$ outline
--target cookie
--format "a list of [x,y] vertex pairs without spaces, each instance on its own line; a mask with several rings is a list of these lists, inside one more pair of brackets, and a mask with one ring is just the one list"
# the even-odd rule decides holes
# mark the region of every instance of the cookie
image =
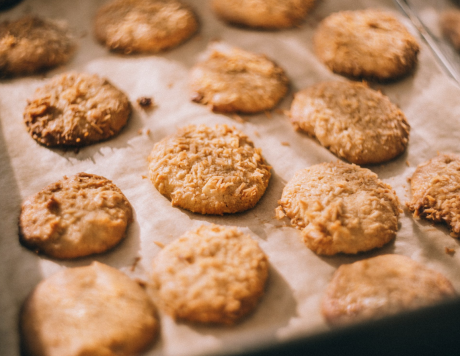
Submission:
[[103,252],[115,246],[124,238],[128,224],[132,221],[132,209],[130,204],[118,187],[106,178],[92,174],[79,173],[75,176],[65,177],[59,181],[49,185],[36,194],[28,198],[22,205],[19,221],[19,228],[20,242],[26,247],[32,250],[43,253],[48,256],[60,259],[75,258]]
[[372,9],[353,11],[344,11],[332,14],[322,21],[315,32],[314,39],[315,52],[321,61],[335,73],[354,78],[382,81],[396,80],[412,72],[415,68],[420,47],[417,41],[397,19],[391,14],[383,11]]
[[76,49],[76,44],[66,25],[61,22],[44,19],[33,16],[26,16],[14,21],[5,21],[0,24],[0,77],[8,77],[35,73],[67,63],[73,55]]
[[334,274],[321,303],[321,311],[327,322],[332,326],[341,326],[360,321],[377,319],[407,310],[415,309],[435,303],[450,297],[454,297],[456,293],[450,281],[442,275],[407,257],[398,255],[383,255],[367,259],[350,264],[340,266]]
[[99,9],[95,18],[94,31],[96,39],[111,50],[122,52],[126,54],[133,53],[154,53],[178,46],[198,31],[198,21],[192,10],[187,6],[176,0],[116,0],[104,5]]
[[421,217],[438,223],[442,222],[446,224],[450,227],[452,237],[460,238],[460,156],[453,154],[443,154],[434,158],[427,162],[420,164],[415,171],[410,181],[411,185],[412,200],[406,204],[415,218]]
[[246,135],[234,128],[223,125],[217,125],[213,128],[202,125],[198,126],[190,125],[178,130],[176,134],[165,138],[155,145],[149,157],[149,178],[160,193],[170,199],[172,206],[180,207],[196,213],[207,214],[219,214],[240,212],[254,207],[264,193],[269,182],[271,167],[266,164],[260,149],[256,148]]
[[264,288],[268,273],[268,261],[266,256],[255,241],[234,227],[227,227],[212,225],[201,227],[184,235],[168,245],[154,258],[152,278],[158,294],[159,306],[174,318],[191,322],[225,324],[233,324],[252,311],[257,305],[264,292]]
[[447,38],[456,50],[460,51],[460,10],[451,9],[451,10],[445,12],[441,14],[439,23],[441,28],[442,33],[445,38]]
[[192,101],[207,105],[214,111],[225,112],[255,113],[274,108],[281,99],[286,95],[288,88],[288,80],[283,69],[263,55],[256,54],[235,48],[227,48],[223,46],[215,45],[210,50],[206,59],[195,65],[190,74],[190,84],[192,92]]
[[115,136],[126,124],[131,112],[131,107],[126,95],[106,80],[96,75],[77,73],[66,73],[55,77],[48,83],[42,87],[37,89],[33,97],[28,103],[24,112],[24,121],[30,135],[39,143],[49,147],[83,146],[95,143]]
[[314,4],[314,0],[221,0],[211,0],[212,9],[217,16],[224,21],[232,24],[255,28],[273,30],[293,27],[299,25],[305,18]]
[[297,130],[303,131],[313,137],[317,138],[320,143],[338,156],[356,164],[370,164],[381,163],[392,159],[404,152],[408,144],[410,127],[403,112],[396,107],[386,96],[370,88],[364,83],[335,81],[320,83],[305,89],[295,94],[290,113],[291,122]]
[[135,282],[119,270],[94,261],[90,266],[65,269],[39,283],[26,300],[21,312],[20,323],[22,354],[30,356],[78,356],[82,355],[103,356],[109,355],[126,356],[136,355],[152,343],[158,332],[158,323],[156,319],[154,306],[144,290]]
[[314,252],[321,255],[333,255],[339,253],[354,254],[380,247],[394,239],[398,228],[398,217],[401,212],[399,200],[392,188],[378,179],[377,175],[370,170],[338,161],[334,163],[318,164],[297,172],[284,188],[276,213],[278,218],[289,217],[293,225],[302,230],[303,242]]

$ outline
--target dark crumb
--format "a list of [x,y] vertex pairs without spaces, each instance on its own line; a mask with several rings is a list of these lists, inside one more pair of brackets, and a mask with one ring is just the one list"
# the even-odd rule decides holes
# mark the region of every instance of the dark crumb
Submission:
[[454,248],[445,247],[445,253],[452,256],[453,255],[454,255],[456,251],[455,250]]
[[145,108],[149,108],[153,106],[153,102],[152,98],[148,97],[142,97],[137,99],[137,103],[142,107]]
[[202,94],[195,92],[191,94],[191,97],[190,97],[193,102],[195,102],[199,103],[204,97]]
[[135,269],[138,263],[141,259],[141,257],[135,257],[135,259],[132,266],[131,267],[131,268],[132,273]]
[[77,154],[79,153],[80,149],[80,147],[75,147],[73,150],[74,153]]
[[147,283],[144,281],[140,279],[136,279],[138,278],[135,279],[133,280],[143,288],[145,289],[147,287]]

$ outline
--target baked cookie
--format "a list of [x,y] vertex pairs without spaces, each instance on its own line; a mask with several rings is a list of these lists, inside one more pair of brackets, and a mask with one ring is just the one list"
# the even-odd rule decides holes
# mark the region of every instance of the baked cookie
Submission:
[[317,138],[320,143],[336,155],[356,164],[369,164],[385,162],[401,154],[407,147],[410,127],[402,111],[397,108],[386,96],[370,88],[365,83],[345,82],[337,81],[320,83],[296,93],[292,104],[290,113],[291,121],[295,128],[305,132],[311,136]]
[[332,14],[323,20],[318,27],[314,36],[314,45],[317,56],[334,72],[346,76],[371,80],[386,81],[398,79],[412,72],[416,65],[419,48],[418,42],[392,14],[383,11],[372,9],[355,11],[344,11]]
[[192,10],[187,6],[176,0],[116,0],[104,5],[98,10],[95,19],[94,31],[97,39],[111,50],[122,52],[126,54],[138,52],[143,53],[154,53],[174,47],[189,39],[198,29],[198,21]]
[[130,204],[119,188],[109,180],[103,177],[91,174],[81,173],[74,176],[66,177],[59,181],[49,185],[36,194],[28,198],[22,205],[19,221],[19,230],[20,242],[29,249],[43,253],[48,256],[61,259],[80,257],[103,252],[113,247],[124,238],[128,224],[132,221],[132,209]]
[[136,355],[147,347],[155,338],[158,332],[158,323],[156,319],[154,306],[144,290],[135,282],[119,270],[94,261],[90,266],[65,269],[39,283],[29,296],[21,310],[20,323],[22,354],[29,356],[79,356],[83,355],[102,356],[112,355],[123,356]]
[[26,16],[14,21],[5,21],[0,24],[0,77],[7,77],[34,73],[60,65],[68,62],[74,53],[76,48],[76,44],[66,25],[61,22],[44,19],[32,16]]
[[411,185],[412,200],[406,204],[415,218],[422,217],[435,222],[444,222],[450,227],[452,237],[460,238],[460,156],[452,154],[443,154],[434,158],[427,162],[420,164],[415,171],[410,181]]
[[318,164],[297,172],[284,188],[276,213],[278,218],[289,217],[293,225],[302,230],[303,239],[306,245],[317,254],[324,255],[333,255],[339,253],[353,254],[380,247],[394,239],[398,226],[398,217],[401,212],[399,200],[391,187],[378,179],[377,175],[367,169],[337,161],[338,162]]
[[171,200],[172,205],[186,209],[196,213],[207,214],[219,214],[240,212],[254,207],[264,193],[269,181],[271,167],[266,164],[260,149],[256,148],[246,135],[237,129],[222,125],[216,125],[214,129],[203,125],[197,126],[191,125],[180,129],[176,134],[165,138],[154,146],[149,159],[149,178],[160,193],[164,195]]
[[314,4],[315,0],[211,0],[212,8],[216,15],[222,20],[231,24],[240,25],[254,28],[267,29],[277,29],[290,28],[299,25],[305,18]]
[[28,132],[38,142],[48,147],[67,146],[83,146],[105,140],[117,134],[126,124],[131,112],[130,104],[126,95],[106,80],[96,75],[77,73],[67,73],[55,77],[48,83],[42,87],[37,89],[33,97],[28,103],[24,112],[24,119]]
[[255,308],[264,292],[264,288],[268,273],[268,261],[266,256],[255,241],[234,227],[227,227],[212,225],[201,227],[184,235],[168,245],[156,256],[153,262],[153,280],[158,294],[159,304],[172,318],[202,323],[232,324],[251,312]]
[[228,48],[224,46],[214,45],[210,50],[205,60],[195,65],[191,72],[191,78],[190,82],[192,93],[192,101],[207,105],[214,111],[225,112],[256,113],[274,108],[281,99],[286,95],[288,88],[288,80],[283,69],[263,55],[254,54],[237,48]]
[[440,21],[439,23],[444,37],[445,37],[449,40],[456,50],[460,51],[460,10],[451,9],[451,10],[444,12],[440,17]]
[[323,298],[321,306],[322,313],[328,323],[333,326],[339,326],[361,321],[380,318],[407,310],[415,309],[435,303],[449,297],[454,297],[456,293],[450,281],[442,275],[407,257],[398,255],[382,255],[376,257],[341,266],[335,272]]

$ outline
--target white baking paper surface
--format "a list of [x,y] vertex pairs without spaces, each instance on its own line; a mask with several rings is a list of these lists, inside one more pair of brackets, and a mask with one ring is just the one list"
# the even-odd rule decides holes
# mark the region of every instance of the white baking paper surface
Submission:
[[[282,341],[329,331],[319,311],[320,300],[333,273],[339,265],[385,253],[406,255],[446,275],[460,292],[460,251],[451,256],[445,253],[445,247],[459,249],[459,242],[451,237],[445,227],[414,220],[406,209],[402,215],[396,240],[381,249],[356,256],[319,257],[302,245],[299,231],[289,226],[288,222],[274,220],[274,211],[284,186],[297,170],[322,162],[334,161],[336,157],[312,139],[295,131],[284,115],[274,111],[269,115],[245,116],[243,125],[230,116],[211,113],[206,107],[190,102],[187,83],[189,71],[210,41],[217,39],[253,52],[264,53],[285,69],[291,81],[291,92],[277,108],[289,110],[293,92],[318,82],[338,78],[319,62],[312,51],[312,35],[317,22],[334,11],[372,7],[386,8],[399,14],[391,1],[322,0],[300,28],[275,32],[263,32],[229,27],[219,21],[210,10],[207,1],[190,0],[201,20],[201,32],[182,46],[162,54],[125,56],[110,53],[96,42],[92,35],[92,22],[95,10],[104,1],[84,0],[24,0],[19,6],[0,14],[0,20],[15,19],[26,12],[66,20],[79,36],[79,49],[74,59],[67,65],[42,75],[0,81],[0,179],[1,183],[0,216],[0,342],[2,355],[19,356],[17,325],[20,306],[39,281],[64,268],[87,265],[96,260],[119,269],[133,277],[147,280],[152,258],[161,250],[154,241],[167,244],[188,230],[210,223],[237,226],[257,240],[269,257],[271,272],[265,295],[256,311],[248,318],[234,327],[199,326],[176,322],[161,313],[161,335],[145,355],[187,355],[222,352],[259,345],[267,341]],[[157,192],[147,178],[147,157],[154,144],[180,127],[191,123],[228,124],[243,130],[262,150],[264,156],[273,167],[272,177],[266,194],[255,208],[243,213],[218,217],[197,215],[171,206],[169,201]],[[127,239],[113,250],[105,254],[72,261],[58,261],[34,254],[19,245],[17,223],[21,202],[50,183],[81,171],[105,176],[119,186],[135,208],[135,221],[129,229]],[[79,153],[48,148],[38,145],[28,134],[21,118],[28,98],[52,76],[70,70],[93,73],[106,77],[128,95],[133,105],[134,111],[129,123],[115,139],[81,149]],[[410,142],[407,152],[396,160],[370,168],[395,189],[402,203],[409,199],[407,178],[411,176],[417,165],[442,152],[460,153],[460,90],[438,67],[428,47],[421,42],[420,63],[414,75],[392,85],[375,85],[404,111],[411,126]],[[141,110],[135,101],[142,96],[152,97],[158,106],[152,111]],[[137,257],[141,259],[132,272],[132,267]],[[409,28],[411,23],[400,17]]]

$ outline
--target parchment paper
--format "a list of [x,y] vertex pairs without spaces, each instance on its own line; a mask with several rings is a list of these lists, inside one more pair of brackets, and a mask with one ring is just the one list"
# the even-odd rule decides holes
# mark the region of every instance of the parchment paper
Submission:
[[[277,108],[283,110],[289,109],[293,92],[315,83],[340,77],[333,74],[315,58],[312,48],[312,34],[319,20],[335,11],[371,7],[387,8],[399,15],[391,1],[322,0],[300,28],[275,32],[263,32],[230,27],[220,22],[210,11],[207,1],[189,0],[202,21],[200,33],[182,46],[162,54],[125,56],[110,53],[96,42],[92,35],[92,21],[95,10],[103,0],[24,0],[19,6],[0,14],[0,20],[17,18],[26,12],[66,20],[79,37],[79,49],[74,59],[67,65],[51,71],[44,76],[31,76],[0,81],[0,179],[1,183],[0,218],[0,344],[3,355],[19,356],[17,325],[20,306],[39,281],[64,268],[87,265],[96,260],[114,267],[135,278],[147,281],[152,258],[161,250],[155,241],[167,244],[188,230],[210,223],[236,226],[256,239],[269,257],[271,268],[266,293],[256,312],[235,327],[207,327],[174,322],[171,318],[160,313],[161,336],[145,355],[186,355],[223,352],[256,345],[269,340],[282,340],[329,331],[319,312],[319,302],[333,273],[339,265],[385,253],[406,255],[446,275],[460,293],[460,251],[451,256],[445,253],[445,247],[459,250],[459,242],[451,237],[445,227],[414,220],[406,209],[400,218],[400,228],[395,241],[378,250],[356,256],[319,257],[303,245],[299,231],[289,226],[289,222],[274,220],[274,211],[284,186],[297,170],[322,162],[335,161],[336,157],[312,139],[294,131],[286,116],[278,112],[243,117],[244,123],[237,122],[233,117],[211,113],[206,107],[190,102],[187,83],[189,71],[211,40],[219,39],[231,45],[267,55],[284,68],[291,80],[291,92]],[[224,123],[236,126],[250,136],[273,168],[271,181],[265,195],[256,207],[244,213],[219,217],[197,215],[171,206],[169,201],[157,192],[147,178],[147,157],[155,142],[189,123]],[[135,221],[128,230],[127,238],[117,248],[104,254],[72,261],[59,261],[36,255],[19,245],[17,223],[22,201],[52,182],[81,171],[105,176],[119,186],[135,208]],[[27,133],[21,118],[27,99],[52,76],[70,70],[93,73],[106,77],[130,97],[134,111],[129,123],[115,139],[81,149],[78,153],[39,146]],[[414,75],[392,85],[372,85],[381,90],[404,111],[412,128],[407,153],[389,163],[368,167],[395,189],[402,203],[409,199],[407,178],[411,176],[417,165],[442,152],[460,153],[459,143],[460,90],[438,67],[428,47],[420,40],[422,46],[419,65]],[[141,110],[135,101],[142,96],[152,97],[158,106],[150,111]],[[402,21],[415,33],[406,19],[401,17]]]

